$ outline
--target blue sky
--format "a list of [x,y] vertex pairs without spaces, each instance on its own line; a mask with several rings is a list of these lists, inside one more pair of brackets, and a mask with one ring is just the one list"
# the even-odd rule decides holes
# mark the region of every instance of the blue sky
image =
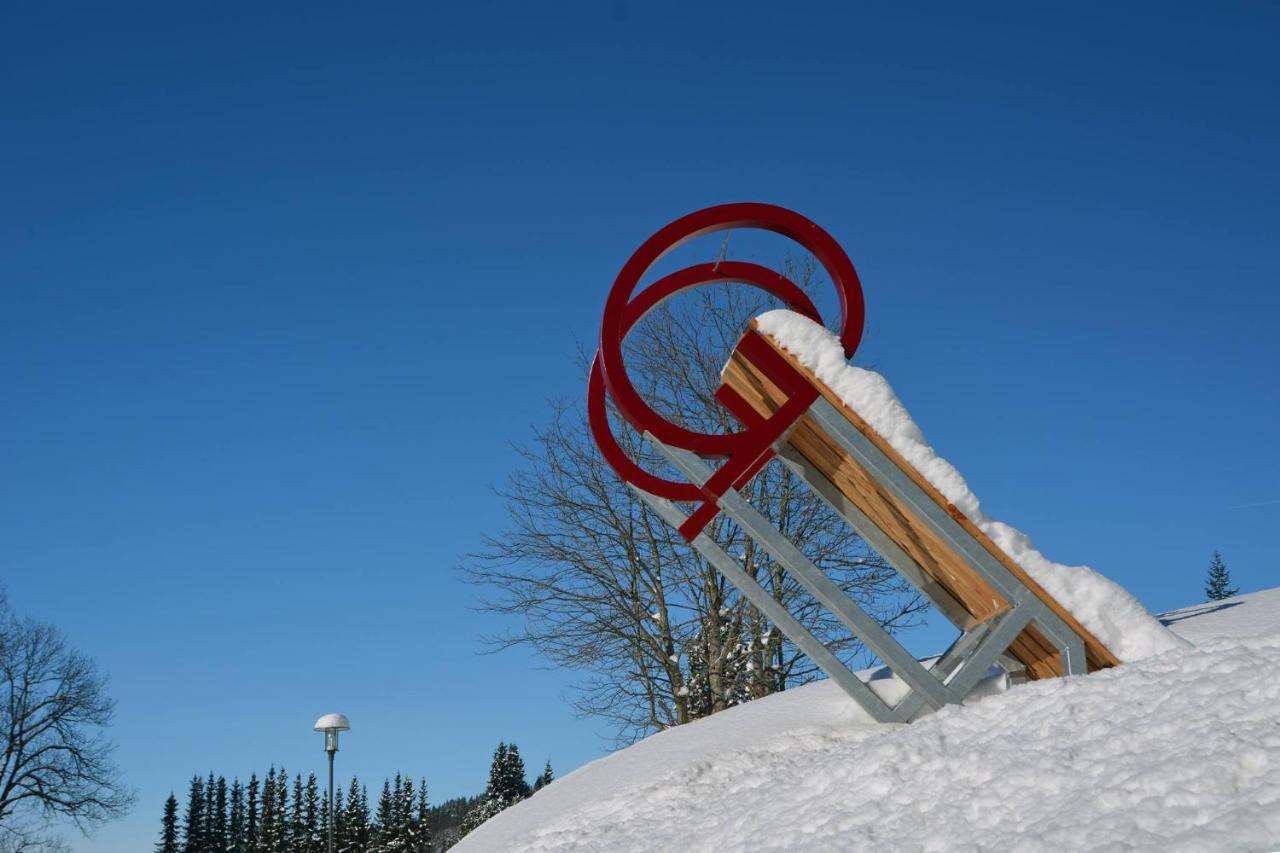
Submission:
[[503,516],[492,490],[517,463],[510,446],[546,417],[548,399],[580,394],[574,341],[592,339],[609,282],[635,245],[669,219],[710,203],[752,199],[793,206],[830,230],[854,258],[867,292],[868,334],[858,360],[885,372],[937,448],[963,471],[990,513],[1027,530],[1050,559],[1095,565],[1158,610],[1198,601],[1209,554],[1217,547],[1245,591],[1276,585],[1280,482],[1277,310],[1280,114],[1277,9],[1257,2],[1188,10],[1163,4],[1058,8],[748,4],[690,7],[616,2],[536,8],[481,3],[342,9],[324,4],[10,8],[0,32],[0,400],[0,574],[17,609],[57,623],[112,676],[120,764],[141,796],[135,813],[75,849],[136,852],[155,838],[163,798],[197,772],[320,771],[324,753],[309,724],[329,709],[352,716],[339,769],[378,780],[398,770],[427,777],[435,800],[480,790],[494,743],[514,739],[533,766],[549,756],[561,773],[603,752],[602,728],[572,717],[561,697],[571,679],[518,652],[481,657],[477,634],[496,628],[451,569]]

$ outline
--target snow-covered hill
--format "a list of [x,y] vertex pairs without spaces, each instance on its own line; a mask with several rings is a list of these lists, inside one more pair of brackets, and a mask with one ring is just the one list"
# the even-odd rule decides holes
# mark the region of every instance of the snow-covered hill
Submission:
[[[1280,849],[1280,588],[1164,614],[1162,621],[1194,645],[1085,677],[1042,681],[1007,690],[993,679],[980,698],[906,726],[875,725],[830,682],[821,682],[763,699],[657,735],[579,769],[486,823],[454,849],[461,851],[874,851],[1089,850],[1230,851]],[[893,679],[879,679],[880,690],[895,691]]]

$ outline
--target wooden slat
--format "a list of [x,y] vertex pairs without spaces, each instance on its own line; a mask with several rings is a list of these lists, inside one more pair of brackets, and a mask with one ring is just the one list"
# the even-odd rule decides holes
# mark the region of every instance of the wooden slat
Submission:
[[[1008,609],[1008,603],[956,552],[839,446],[808,414],[799,420],[786,440],[932,578],[978,624]],[[885,440],[827,386],[777,342],[761,332],[761,336],[912,481],[1050,609],[1084,640],[1089,671],[1117,664],[1119,660],[1020,567],[953,505]],[[756,369],[754,365],[735,350],[723,372],[722,380],[761,414],[769,415],[786,401],[786,395]],[[1031,679],[1061,675],[1061,662],[1056,648],[1031,625],[1011,645],[1009,653],[1026,666]]]

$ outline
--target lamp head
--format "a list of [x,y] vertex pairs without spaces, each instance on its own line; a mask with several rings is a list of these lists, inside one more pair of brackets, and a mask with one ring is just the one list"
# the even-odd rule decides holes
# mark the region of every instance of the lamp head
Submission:
[[345,715],[337,713],[331,713],[323,716],[317,720],[314,726],[314,730],[324,732],[325,736],[325,751],[334,752],[338,751],[338,732],[349,730],[350,726],[349,720]]

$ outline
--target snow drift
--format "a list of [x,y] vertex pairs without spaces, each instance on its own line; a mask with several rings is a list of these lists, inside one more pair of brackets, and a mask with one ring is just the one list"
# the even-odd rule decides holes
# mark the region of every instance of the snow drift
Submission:
[[483,825],[455,848],[462,853],[481,851],[819,851],[842,850],[970,851],[989,849],[1214,851],[1273,850],[1280,846],[1280,593],[1279,589],[1165,614],[1164,621],[1195,644],[1084,677],[1044,680],[947,708],[909,726],[874,724],[830,682],[821,682],[756,701],[662,733],[580,768]]

